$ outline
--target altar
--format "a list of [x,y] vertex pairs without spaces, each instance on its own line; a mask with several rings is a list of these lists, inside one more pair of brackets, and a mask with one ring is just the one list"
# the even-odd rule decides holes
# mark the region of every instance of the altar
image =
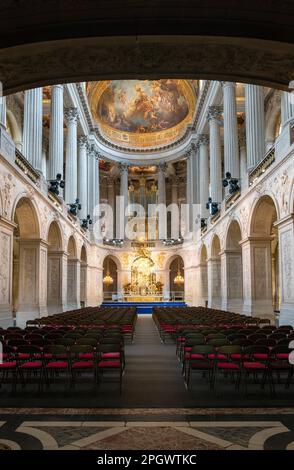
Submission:
[[162,302],[163,300],[163,295],[129,295],[125,294],[123,297],[123,301],[128,302]]

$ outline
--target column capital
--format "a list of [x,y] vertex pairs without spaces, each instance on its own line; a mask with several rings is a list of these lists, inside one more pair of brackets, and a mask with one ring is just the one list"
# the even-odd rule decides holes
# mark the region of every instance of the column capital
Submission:
[[99,156],[100,156],[97,148],[95,144],[90,144],[88,147],[89,151],[89,155],[98,161],[99,161]]
[[235,82],[225,81],[221,81],[221,85],[224,89],[226,87],[230,87],[234,88],[236,87],[236,83]]
[[125,163],[121,163],[121,161],[118,166],[119,166],[119,169],[121,173],[123,173],[128,171],[129,165]]
[[208,134],[199,134],[198,139],[198,144],[201,145],[208,145],[209,143],[209,138]]
[[79,116],[77,108],[73,107],[68,107],[70,108],[66,108],[65,113],[65,117],[68,123],[73,122],[75,122],[74,123],[78,121]]
[[212,105],[214,106],[209,106],[207,116],[207,118],[209,121],[213,119],[220,123],[220,118],[222,114],[222,107],[220,106]]
[[157,164],[157,167],[159,172],[163,172],[163,173],[165,172],[167,168],[167,164],[164,162],[160,162],[162,163]]
[[199,142],[197,141],[193,141],[191,144],[191,150],[195,152],[199,149]]
[[80,148],[84,147],[88,148],[88,137],[83,135],[81,136],[79,136],[77,140],[78,141],[78,145]]

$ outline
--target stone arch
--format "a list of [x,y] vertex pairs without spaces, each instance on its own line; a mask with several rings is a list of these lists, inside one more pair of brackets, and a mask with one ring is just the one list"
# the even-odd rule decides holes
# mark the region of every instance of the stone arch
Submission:
[[221,306],[221,246],[220,237],[215,233],[211,241],[210,256],[208,260],[208,306],[212,308],[217,308],[218,310]]
[[269,236],[271,231],[272,224],[279,218],[278,206],[274,198],[270,194],[265,194],[258,199],[252,209],[250,217],[249,226],[249,236]]
[[[121,292],[121,266],[119,258],[112,254],[107,254],[103,260],[103,274],[102,278],[103,286],[103,295],[105,300],[115,300],[116,296]],[[108,284],[103,280],[108,276],[113,280],[112,284]]]
[[240,223],[235,219],[228,224],[225,236],[224,249],[221,255],[222,277],[222,309],[235,312],[241,313],[243,306],[243,280],[242,249],[240,243],[242,239],[242,233]]
[[13,215],[16,226],[14,233],[13,254],[13,311],[15,314],[18,326],[24,326],[27,320],[47,314],[47,243],[40,239],[40,225],[38,216],[38,212],[33,201],[21,194],[15,203],[13,211]]
[[[185,265],[183,257],[179,255],[174,255],[169,258],[168,263],[168,276],[169,284],[170,298],[173,300],[183,300],[185,289]],[[184,284],[177,284],[173,281],[178,274],[184,278]]]
[[16,146],[19,150],[22,150],[22,131],[16,119],[14,114],[11,110],[7,109],[7,129],[11,136]]
[[279,308],[280,300],[279,265],[279,251],[278,230],[275,222],[279,219],[277,205],[274,198],[267,194],[260,197],[253,207],[250,222],[249,256],[251,261],[250,274],[252,288],[251,297],[252,299],[251,312],[260,316],[265,316],[273,320],[273,310]]
[[47,281],[48,299],[47,303],[48,307],[48,312],[51,314],[60,313],[64,308],[64,282],[63,278],[65,274],[65,255],[63,249],[62,231],[58,222],[53,220],[50,224],[48,228],[47,240],[48,244],[48,258]]

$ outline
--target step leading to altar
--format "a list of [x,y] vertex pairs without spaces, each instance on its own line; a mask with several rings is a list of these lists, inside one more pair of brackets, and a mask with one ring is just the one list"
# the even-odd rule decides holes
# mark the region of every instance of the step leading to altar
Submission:
[[100,305],[103,307],[118,307],[122,308],[129,307],[136,307],[137,314],[153,314],[153,307],[161,307],[165,308],[176,307],[176,308],[181,307],[185,307],[187,303],[180,301],[172,301],[148,302],[144,302],[116,301],[105,301]]

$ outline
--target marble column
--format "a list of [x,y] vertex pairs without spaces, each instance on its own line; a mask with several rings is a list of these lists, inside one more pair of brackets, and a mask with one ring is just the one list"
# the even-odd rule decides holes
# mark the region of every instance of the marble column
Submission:
[[294,291],[293,287],[294,269],[294,246],[293,242],[294,238],[294,215],[290,214],[275,224],[278,226],[279,248],[279,283],[281,295],[281,301],[279,321],[279,325],[292,325],[294,328]]
[[13,292],[12,279],[13,275],[12,271],[13,259],[13,237],[16,224],[8,220],[0,215],[0,291],[0,327],[6,328],[13,325]]
[[221,146],[220,125],[221,123],[220,118],[222,109],[218,106],[210,106],[207,118],[209,121],[209,130],[210,152],[210,177],[211,197],[213,202],[222,202],[222,177]]
[[19,244],[19,276],[18,299],[18,308],[16,316],[16,320],[17,326],[25,327],[26,321],[32,319],[47,315],[47,243],[42,240],[28,239],[20,239]]
[[95,197],[96,199],[95,190],[95,181],[96,183],[95,174],[96,155],[96,151],[93,145],[92,144],[88,149],[88,183],[88,214],[92,217],[90,218],[94,219]]
[[174,175],[172,178],[171,184],[172,200],[172,204],[178,205],[178,178]]
[[223,82],[223,108],[224,130],[224,173],[230,172],[233,178],[239,178],[239,159],[238,136],[237,114],[236,105],[236,84],[232,82]]
[[282,92],[281,99],[281,123],[282,127],[283,127],[289,123],[294,117],[294,94],[292,93],[286,92]]
[[168,166],[164,163],[158,165],[158,204],[166,204],[166,184],[165,177],[166,179],[165,172],[167,167]]
[[120,175],[120,204],[117,205],[116,210],[116,237],[121,239],[125,239],[125,233],[126,225],[128,221],[128,215],[127,211],[128,203],[128,164],[119,163]]
[[247,152],[247,168],[250,169],[254,168],[265,156],[265,122],[264,99],[264,93],[262,87],[255,85],[245,85],[245,97],[246,119],[246,130]]
[[74,203],[77,197],[77,142],[77,131],[78,113],[77,108],[72,107],[67,109],[65,115],[67,123],[66,157],[65,185],[65,199],[67,204]]
[[193,187],[192,196],[192,200],[193,204],[199,204],[199,145],[196,143],[192,142],[191,147],[191,162],[192,184],[192,189]]
[[87,182],[88,168],[88,160],[87,156],[88,140],[86,136],[80,136],[78,139],[78,197],[82,207],[79,213],[79,217],[82,219],[86,219],[88,212],[88,186]]
[[208,217],[208,211],[206,208],[206,204],[208,200],[209,196],[209,139],[207,134],[201,134],[198,141],[199,145],[199,173],[200,183],[199,187],[200,191],[201,216],[202,217]]
[[42,169],[42,119],[43,115],[42,98],[42,88],[37,88],[25,91],[24,102],[24,116],[23,139],[23,151],[24,155],[34,168],[41,173]]
[[53,180],[55,179],[57,174],[63,175],[64,147],[64,122],[63,99],[63,85],[53,85],[51,93],[50,121],[49,142],[49,172],[48,179]]
[[0,95],[0,127],[3,127],[5,130],[6,128],[6,97]]
[[108,238],[113,238],[114,230],[115,210],[115,195],[114,180],[112,177],[108,178],[107,179],[107,202],[111,209],[111,212],[112,216],[110,222],[109,220],[110,232],[111,236]]
[[247,158],[246,139],[246,135],[247,134],[243,133],[239,136],[239,141],[240,161],[240,171],[241,191],[247,190],[248,186],[248,181],[247,162]]

